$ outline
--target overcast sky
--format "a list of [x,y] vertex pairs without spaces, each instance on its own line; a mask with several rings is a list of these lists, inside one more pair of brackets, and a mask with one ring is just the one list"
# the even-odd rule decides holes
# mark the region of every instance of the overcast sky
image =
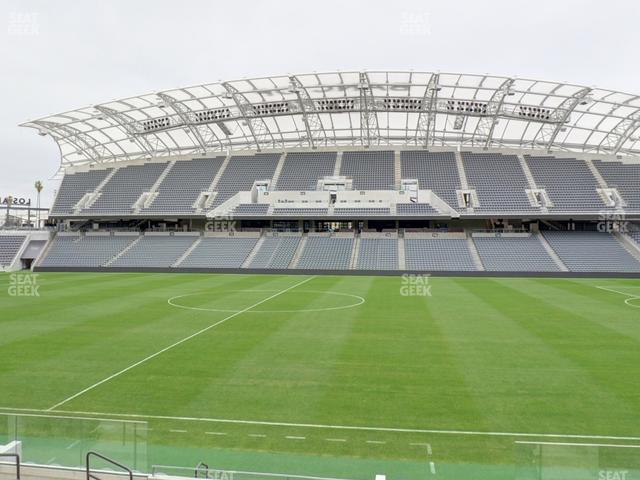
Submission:
[[399,0],[235,1],[64,1],[0,0],[0,17],[4,22],[0,45],[0,86],[4,95],[0,109],[0,197],[8,195],[34,197],[33,181],[40,179],[45,183],[43,206],[49,206],[58,183],[50,179],[59,167],[59,151],[51,138],[38,136],[35,131],[16,126],[26,120],[119,98],[175,87],[247,77],[316,71],[381,69],[499,74],[576,83],[640,94],[640,2],[636,0],[539,0],[527,2],[508,0],[405,1]]

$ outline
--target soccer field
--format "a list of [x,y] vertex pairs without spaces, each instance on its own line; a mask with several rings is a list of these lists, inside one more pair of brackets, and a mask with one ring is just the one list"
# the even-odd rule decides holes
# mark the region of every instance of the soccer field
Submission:
[[[191,466],[202,460],[212,467],[360,479],[384,472],[391,478],[462,477],[512,478],[541,443],[552,445],[577,464],[582,462],[583,443],[599,448],[599,467],[637,469],[640,440],[640,280],[602,279],[480,278],[429,278],[427,286],[420,280],[391,277],[82,273],[44,273],[37,276],[38,295],[10,296],[11,275],[0,275],[0,413],[0,443],[11,437],[12,421],[18,418],[32,428],[33,447],[24,439],[25,458],[58,464],[63,460],[40,450],[58,441],[49,416],[62,416],[70,425],[75,417],[132,422],[145,447],[146,469],[155,464]],[[85,443],[73,445],[71,427],[64,429],[64,449],[73,453]]]

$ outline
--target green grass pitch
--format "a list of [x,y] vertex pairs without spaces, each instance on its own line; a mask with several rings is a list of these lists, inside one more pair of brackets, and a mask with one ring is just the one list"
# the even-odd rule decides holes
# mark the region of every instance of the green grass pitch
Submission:
[[[475,478],[513,478],[523,451],[529,451],[520,441],[640,445],[640,281],[631,279],[429,278],[429,290],[408,289],[402,277],[80,273],[41,273],[37,278],[38,296],[11,296],[8,288],[16,277],[0,274],[0,412],[38,415],[29,422],[47,422],[45,415],[142,421],[148,463],[191,466],[202,460],[217,468],[269,471],[363,479],[382,472],[393,478],[460,478],[473,471]],[[601,453],[613,467],[638,468],[622,448]],[[9,423],[0,416],[0,442],[11,434]],[[44,427],[34,434],[33,445],[43,442]]]

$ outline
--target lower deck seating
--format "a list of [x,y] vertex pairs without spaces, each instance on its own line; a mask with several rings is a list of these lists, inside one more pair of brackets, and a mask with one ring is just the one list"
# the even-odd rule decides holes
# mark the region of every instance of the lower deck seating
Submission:
[[476,270],[466,239],[436,238],[431,238],[427,239],[405,239],[405,249],[406,267],[408,270],[431,271],[472,271]]
[[396,206],[396,213],[399,215],[439,215],[439,212],[432,207],[432,206],[428,204],[412,203],[397,203]]
[[62,235],[58,235],[54,240],[41,264],[44,267],[98,267],[103,266],[134,241],[139,238],[138,235],[112,236],[112,235],[103,236],[83,235],[72,236]]
[[15,257],[21,248],[27,236],[15,235],[0,235],[0,266],[8,266],[12,264]]
[[138,242],[109,265],[109,267],[147,267],[166,268],[172,266],[189,248],[192,244],[196,241],[197,237],[191,236],[172,236],[164,235],[160,236],[150,235],[144,237]]
[[269,204],[239,204],[233,211],[233,215],[244,216],[258,215],[260,216],[267,215],[269,208]]
[[486,271],[498,271],[511,272],[515,271],[530,272],[549,272],[560,271],[559,267],[549,255],[536,235],[525,237],[472,237]]
[[607,233],[591,232],[577,232],[552,231],[543,233],[546,239],[570,271],[577,272],[640,272],[640,264],[613,235]]
[[255,246],[259,238],[233,237],[205,237],[201,241],[178,266],[180,268],[241,268],[243,264]]
[[328,212],[328,208],[311,208],[283,207],[278,207],[273,209],[273,216],[326,216]]
[[398,242],[396,239],[376,238],[361,238],[356,268],[367,270],[398,270]]
[[353,238],[337,237],[308,237],[307,241],[296,268],[301,269],[314,269],[325,270],[336,269],[342,270],[349,269],[353,246]]
[[[132,233],[123,235],[70,235],[58,234],[47,249],[46,255],[38,266],[51,268],[82,267],[86,268],[113,267],[137,269],[142,268],[224,268],[287,269],[295,262],[297,269],[320,270],[347,270],[351,269],[388,271],[400,269],[399,240],[391,238],[368,238],[366,233],[358,239],[356,261],[352,264],[357,237],[343,236],[277,236],[247,237],[240,234],[228,237],[204,237],[193,235],[140,235]],[[488,236],[473,236],[473,242],[485,270],[491,272],[557,272],[561,269],[543,243],[544,238],[570,272],[599,273],[640,273],[640,263],[632,246],[607,233],[551,231],[526,237]],[[458,272],[474,271],[480,268],[468,238],[454,234],[441,235],[437,237],[415,238],[416,233],[407,232],[404,242],[405,261],[403,266],[406,270]],[[3,262],[10,262],[16,255],[16,245],[12,244],[13,254],[5,254]],[[632,230],[629,235],[640,245],[640,232]],[[7,236],[0,236],[0,246],[9,241]],[[294,261],[299,251],[299,260]]]
[[361,216],[390,215],[390,209],[383,207],[360,207],[356,208],[336,207],[334,210],[334,215],[339,216],[354,216],[352,215]]
[[300,241],[301,237],[295,236],[285,236],[277,237],[265,237],[264,241],[253,259],[249,265],[249,268],[282,269],[288,268],[294,256]]

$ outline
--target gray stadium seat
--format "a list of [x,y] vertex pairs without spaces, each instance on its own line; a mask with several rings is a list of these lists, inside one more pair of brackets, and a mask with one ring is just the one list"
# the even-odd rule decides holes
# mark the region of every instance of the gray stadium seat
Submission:
[[549,243],[570,271],[579,272],[640,272],[640,264],[623,246],[613,235],[607,233],[589,232],[547,231],[543,233]]
[[486,271],[523,272],[550,272],[561,271],[535,235],[526,237],[506,237],[502,236],[492,237],[482,237],[474,236],[473,241]]
[[285,269],[289,267],[300,241],[300,237],[294,236],[275,236],[271,237],[265,237],[260,249],[256,254],[248,268]]
[[354,190],[392,190],[395,188],[394,175],[394,152],[390,151],[372,151],[368,152],[343,152],[340,174],[352,178]]
[[320,237],[310,236],[307,240],[297,265],[297,269],[308,269],[331,270],[337,269],[344,270],[349,269],[353,246],[354,238],[336,237]]
[[405,248],[406,268],[409,270],[428,271],[471,271],[476,270],[466,239],[431,238],[429,239],[405,239]]

